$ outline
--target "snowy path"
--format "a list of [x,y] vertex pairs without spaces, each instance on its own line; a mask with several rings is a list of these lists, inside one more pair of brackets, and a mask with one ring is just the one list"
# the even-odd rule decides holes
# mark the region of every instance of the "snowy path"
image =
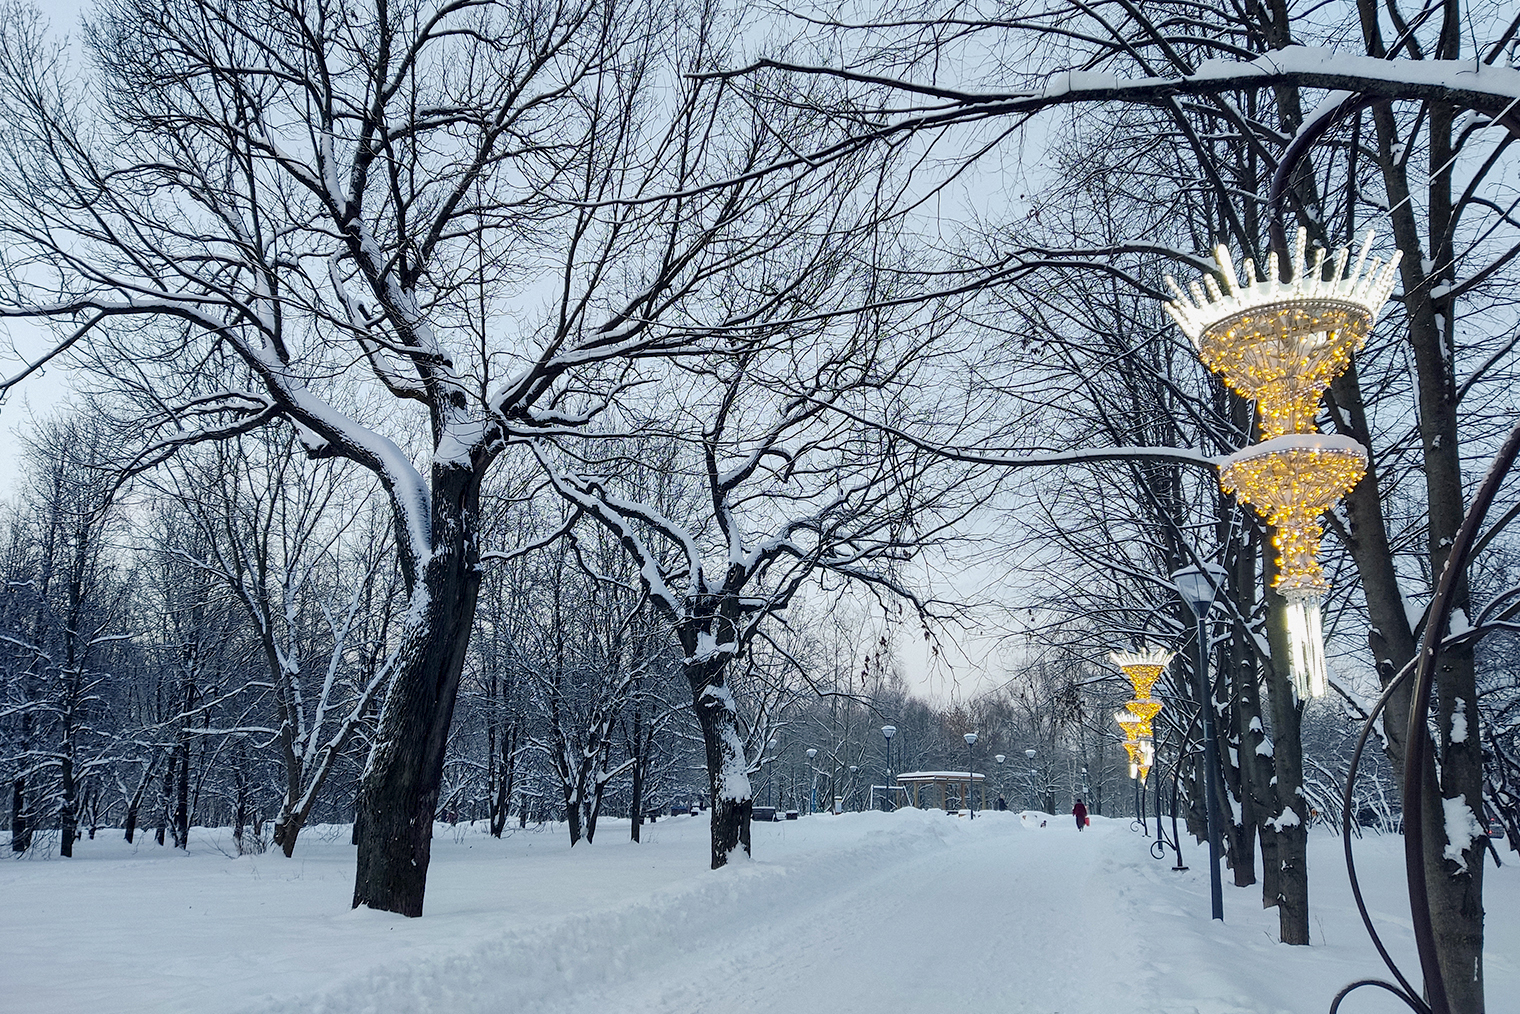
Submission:
[[[714,873],[705,869],[706,825],[695,817],[660,821],[638,846],[613,822],[595,847],[567,849],[562,833],[519,833],[502,840],[443,828],[435,841],[427,913],[420,921],[347,908],[353,852],[339,835],[304,838],[296,857],[224,857],[206,831],[188,854],[108,840],[84,843],[75,862],[29,860],[0,864],[0,1009],[25,1014],[242,1011],[259,1014],[424,1014],[618,1012],[622,1014],[829,1014],[994,1011],[1003,1014],[1150,1014],[1294,1014],[1323,1011],[1338,986],[1379,969],[1349,902],[1335,838],[1316,835],[1311,853],[1313,948],[1275,944],[1276,913],[1260,909],[1259,889],[1226,889],[1226,924],[1210,924],[1200,851],[1189,850],[1190,872],[1174,875],[1122,821],[1101,820],[1080,836],[1064,816],[1044,828],[1013,813],[980,815],[974,823],[936,812],[813,817],[754,828],[757,858]],[[1487,879],[1489,996],[1515,995],[1520,986],[1520,879],[1510,864]],[[1396,955],[1413,957],[1402,909],[1398,839],[1364,841],[1361,871]]]
[[[1073,963],[1104,937],[1088,888],[1099,847],[1096,835],[1071,835],[1015,838],[1005,815],[994,815],[983,825],[992,835],[959,834],[961,827],[935,828],[944,818],[931,818],[927,831],[941,840],[918,839],[919,848],[886,858],[869,844],[833,858],[803,853],[787,864],[787,877],[769,880],[743,908],[768,914],[760,925],[727,924],[693,954],[673,956],[668,970],[645,970],[624,987],[600,990],[548,1010],[622,1009],[643,1012],[726,1010],[769,1012],[1015,1010],[1060,1012],[1078,1009],[1077,994],[1084,989],[1081,1008],[1113,1009],[1123,991],[1079,986]],[[1039,844],[1039,863],[1028,852],[1015,846]]]

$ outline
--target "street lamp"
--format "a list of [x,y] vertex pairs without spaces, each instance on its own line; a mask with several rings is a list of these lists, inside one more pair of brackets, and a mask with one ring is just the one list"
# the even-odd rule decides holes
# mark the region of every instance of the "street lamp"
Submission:
[[1032,809],[1037,809],[1037,805],[1035,783],[1035,768],[1034,761],[1037,751],[1033,748],[1029,748],[1024,751],[1025,755],[1029,762],[1028,780],[1030,805]]
[[897,730],[894,725],[885,725],[880,728],[885,740],[886,754],[885,776],[887,801],[887,810],[895,810],[895,799],[892,793],[892,783],[891,742]]
[[1006,759],[1006,754],[994,754],[994,758],[999,767],[998,796],[999,800],[1004,800],[1002,777],[1002,767]]
[[775,752],[777,744],[776,739],[772,738],[767,745],[770,755],[768,761],[767,780],[772,786],[772,800],[773,808],[779,808],[779,787],[776,783],[775,766],[776,757]]
[[975,814],[974,773],[974,763],[972,749],[978,738],[976,733],[972,732],[964,734],[964,739],[968,749],[968,804],[970,819],[974,820]]
[[859,769],[859,765],[850,765],[849,768],[850,775],[849,794],[854,795],[858,806],[857,775]]
[[1223,921],[1222,889],[1219,866],[1220,856],[1220,793],[1212,697],[1207,671],[1208,652],[1206,622],[1218,588],[1222,586],[1226,575],[1223,568],[1213,564],[1202,567],[1187,567],[1172,573],[1171,578],[1183,600],[1195,615],[1198,647],[1198,663],[1196,667],[1196,680],[1203,734],[1203,761],[1205,773],[1205,802],[1210,860],[1211,916],[1215,919]]
[[808,748],[805,752],[812,773],[812,777],[810,793],[809,815],[816,813],[816,793],[819,771],[813,763],[816,757],[818,752],[816,748]]

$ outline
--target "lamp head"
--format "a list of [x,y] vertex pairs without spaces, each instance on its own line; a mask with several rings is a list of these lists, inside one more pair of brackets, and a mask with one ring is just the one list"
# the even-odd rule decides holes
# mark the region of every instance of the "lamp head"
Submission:
[[806,750],[806,755],[809,760],[813,760],[816,756],[818,752],[816,748],[810,748]]
[[1191,566],[1177,570],[1171,576],[1171,580],[1184,601],[1198,618],[1206,615],[1215,599],[1218,589],[1224,585],[1227,574],[1223,567],[1216,564],[1206,564],[1201,567]]
[[999,765],[1003,764],[1006,759],[1006,755],[1000,753],[995,755],[994,758]]
[[1027,758],[1032,761],[1036,755],[1037,750],[1030,748],[1024,751]]
[[963,737],[968,747],[974,745],[977,741],[978,737],[976,733],[966,733]]
[[890,741],[897,731],[895,726],[891,725],[885,725],[881,727],[882,733],[887,740]]

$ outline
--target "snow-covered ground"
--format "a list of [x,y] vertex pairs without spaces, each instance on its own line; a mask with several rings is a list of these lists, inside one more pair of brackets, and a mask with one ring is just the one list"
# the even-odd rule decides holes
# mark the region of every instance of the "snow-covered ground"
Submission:
[[[438,827],[423,919],[348,909],[354,860],[345,829],[311,829],[290,861],[277,854],[232,859],[227,832],[196,830],[188,854],[151,844],[126,845],[115,832],[80,844],[74,860],[32,858],[0,863],[0,1010],[28,1014],[220,1012],[551,1012],[823,1014],[987,1011],[1040,1014],[1322,1012],[1341,984],[1382,970],[1351,905],[1336,837],[1316,833],[1311,845],[1312,947],[1275,944],[1276,915],[1260,908],[1259,888],[1226,888],[1226,923],[1211,925],[1201,851],[1185,844],[1190,872],[1173,874],[1126,821],[1098,819],[1080,836],[1069,818],[986,812],[973,822],[932,810],[816,817],[754,827],[756,859],[709,872],[705,818],[676,817],[645,826],[643,844],[628,843],[626,822],[604,821],[596,844],[569,849],[562,829],[517,831],[497,842],[477,829]],[[1400,839],[1372,837],[1358,843],[1358,868],[1385,940],[1410,972],[1416,970],[1402,884]],[[1510,863],[1486,876],[1488,996],[1520,996],[1520,875]],[[1346,1014],[1387,1009],[1392,998],[1365,993],[1345,1006]]]

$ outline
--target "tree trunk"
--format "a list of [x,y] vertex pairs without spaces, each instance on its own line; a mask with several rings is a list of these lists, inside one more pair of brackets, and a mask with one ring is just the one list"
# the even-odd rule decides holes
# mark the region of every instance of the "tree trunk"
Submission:
[[125,831],[124,838],[128,843],[132,843],[136,829],[141,801],[151,783],[154,765],[154,760],[150,759],[145,765],[138,784],[127,802],[125,821]]
[[[1243,543],[1233,561],[1235,574],[1231,584],[1237,605],[1230,643],[1233,725],[1230,736],[1239,769],[1241,818],[1244,827],[1241,854],[1250,857],[1245,867],[1234,866],[1237,887],[1256,883],[1255,858],[1256,840],[1261,839],[1264,881],[1268,847],[1263,836],[1266,831],[1264,823],[1273,814],[1271,747],[1266,738],[1260,693],[1260,665],[1251,631],[1241,617],[1253,617],[1256,611],[1261,531],[1255,524],[1248,523]],[[1242,425],[1249,425],[1242,399],[1231,396],[1232,407]],[[1270,904],[1277,903],[1274,892]]]
[[66,754],[61,763],[62,800],[60,810],[60,856],[65,857],[72,857],[77,828],[77,787],[73,772],[73,764],[72,751],[66,747]]
[[287,858],[291,857],[303,824],[300,814],[289,809],[292,802],[288,796],[273,829],[273,840]]
[[515,773],[517,727],[515,721],[502,730],[500,745],[500,766],[495,796],[492,802],[492,810],[490,818],[490,834],[500,839],[508,818]]
[[631,774],[631,800],[630,807],[631,829],[631,841],[639,843],[643,816],[644,769],[645,761],[642,739],[643,728],[641,707],[636,706],[634,710],[632,735],[629,742],[632,761]]
[[567,828],[569,833],[571,846],[574,847],[579,841],[583,834],[582,823],[582,816],[579,795],[575,788],[568,781],[563,784],[563,794]]
[[703,735],[711,801],[711,869],[721,868],[740,850],[746,857],[751,851],[750,821],[753,804],[736,704],[725,682],[727,656],[719,655],[711,658],[686,662],[685,671],[692,689],[694,705]]
[[234,814],[234,837],[238,854],[242,855],[247,853],[244,840],[245,827],[250,817],[249,794],[248,782],[244,768],[246,764],[246,753],[244,741],[239,740],[236,764],[234,769],[235,787]]
[[190,819],[189,808],[189,750],[188,735],[182,730],[180,744],[176,747],[179,758],[177,779],[173,834],[175,847],[187,850]]
[[410,594],[411,606],[394,663],[395,672],[379,717],[375,740],[361,784],[358,855],[353,903],[414,917],[422,915],[434,815],[438,801],[446,744],[473,620],[481,576],[476,539],[478,519],[478,477],[467,468],[435,465],[431,555],[416,574]]
[[1273,864],[1278,862],[1274,832],[1265,822],[1274,816],[1273,748],[1266,735],[1258,682],[1258,666],[1254,656],[1248,656],[1237,662],[1241,670],[1239,682],[1241,697],[1237,715],[1240,757],[1246,791],[1244,803],[1249,805],[1250,820],[1260,842],[1263,873],[1263,907],[1276,906],[1278,886]]
[[32,830],[26,805],[25,778],[18,776],[13,780],[11,824],[11,850],[18,853],[28,851],[32,838]]
[[176,755],[171,751],[162,780],[160,804],[158,808],[158,821],[156,829],[156,843],[161,846],[165,844],[166,829],[169,821],[169,813],[171,794],[174,778]]
[[1281,865],[1278,848],[1278,834],[1273,826],[1264,824],[1259,829],[1259,837],[1262,860],[1262,908],[1277,907],[1281,890],[1280,875]]

